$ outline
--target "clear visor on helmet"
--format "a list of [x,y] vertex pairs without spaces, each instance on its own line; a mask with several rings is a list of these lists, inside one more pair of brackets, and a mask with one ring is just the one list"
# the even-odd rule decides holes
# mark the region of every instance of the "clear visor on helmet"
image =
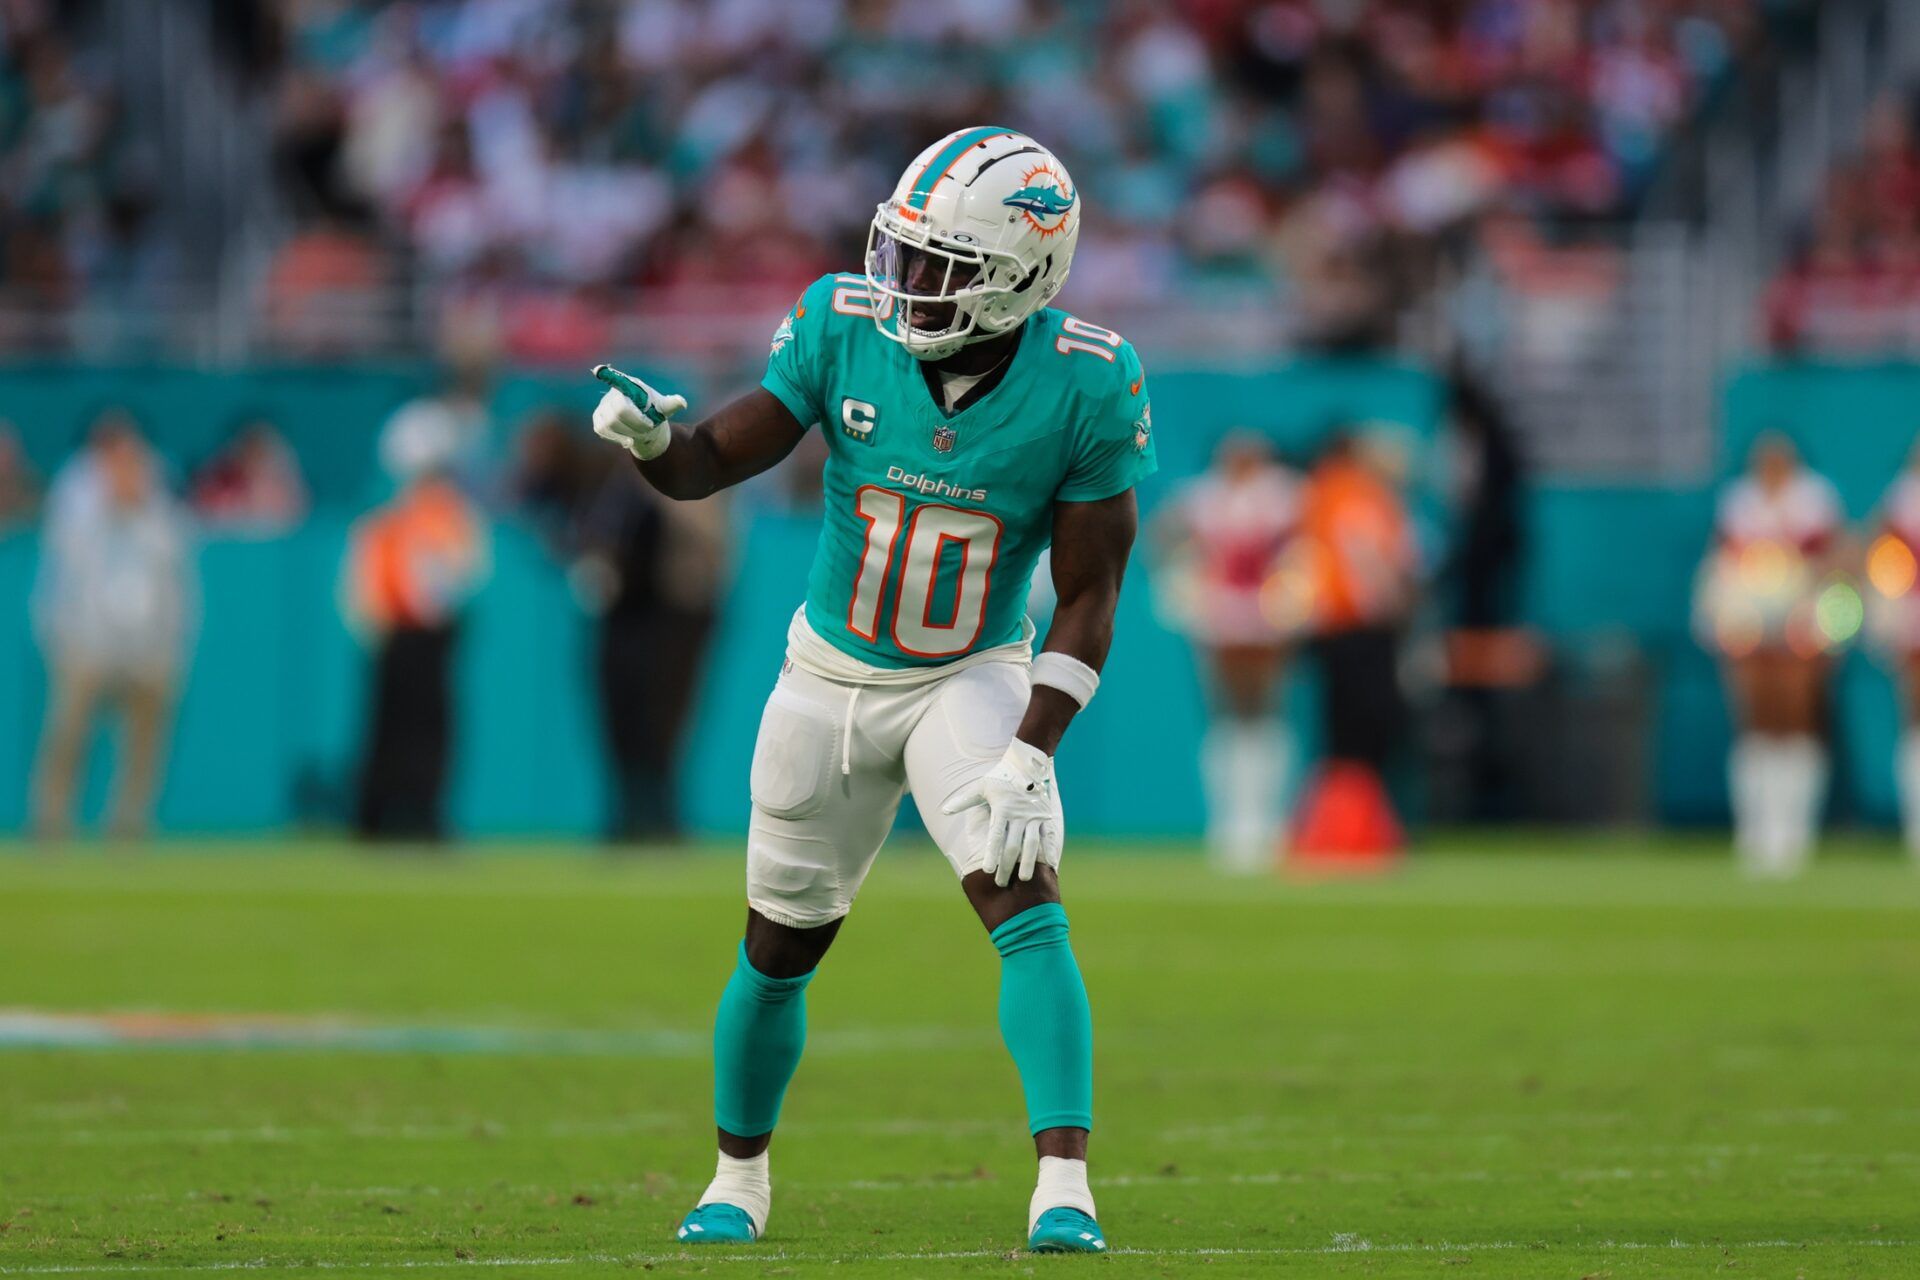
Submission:
[[939,244],[907,241],[895,235],[892,231],[876,225],[870,238],[867,272],[872,281],[901,300],[948,302],[970,295],[981,274],[984,261],[979,253],[968,254]]
[[881,205],[870,229],[866,259],[867,278],[883,308],[876,318],[887,329],[887,319],[901,339],[963,336],[975,329],[977,301],[1008,291],[1008,286],[995,280],[996,274],[1003,279],[1017,263],[1010,254],[933,235],[898,216],[889,205]]

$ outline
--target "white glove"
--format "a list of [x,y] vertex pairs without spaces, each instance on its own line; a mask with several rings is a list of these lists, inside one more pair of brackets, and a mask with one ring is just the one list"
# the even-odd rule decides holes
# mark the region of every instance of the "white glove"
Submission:
[[612,388],[603,395],[593,414],[593,429],[598,436],[627,448],[639,461],[649,461],[663,453],[671,442],[670,418],[687,407],[687,399],[678,395],[663,395],[643,382],[602,363],[593,369],[594,376]]
[[986,806],[986,842],[982,867],[1002,888],[1008,884],[1017,864],[1019,880],[1030,881],[1039,862],[1056,869],[1060,863],[1064,834],[1058,814],[1053,761],[1044,751],[1015,738],[1001,760],[971,787],[946,800],[941,811],[950,816],[980,805]]

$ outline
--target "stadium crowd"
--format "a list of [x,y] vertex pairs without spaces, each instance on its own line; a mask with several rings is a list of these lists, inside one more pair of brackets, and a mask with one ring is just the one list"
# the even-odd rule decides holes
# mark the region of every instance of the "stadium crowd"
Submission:
[[1776,349],[1818,353],[1911,350],[1920,344],[1920,144],[1916,144],[1916,94],[1891,93],[1874,104],[1857,151],[1829,172],[1821,199],[1789,263],[1774,282],[1766,299],[1767,337]]
[[[512,301],[520,355],[588,345],[632,286],[646,289],[653,314],[782,305],[813,275],[856,259],[871,203],[925,139],[985,119],[1042,129],[1068,153],[1092,200],[1074,287],[1081,305],[1166,296],[1176,289],[1292,290],[1308,331],[1330,341],[1376,335],[1406,286],[1406,248],[1494,207],[1549,218],[1603,216],[1628,206],[1652,171],[1663,137],[1758,29],[1760,0],[1191,0],[1175,5],[1074,0],[974,0],[929,6],[888,0],[633,0],[632,4],[529,0],[233,0],[227,48],[270,114],[273,170],[286,212],[266,280],[268,316],[297,346],[353,348],[355,325],[334,316],[341,296],[417,284]],[[0,4],[1,289],[50,307],[71,305],[90,288],[162,269],[152,176],[132,144],[139,132],[47,0]]]

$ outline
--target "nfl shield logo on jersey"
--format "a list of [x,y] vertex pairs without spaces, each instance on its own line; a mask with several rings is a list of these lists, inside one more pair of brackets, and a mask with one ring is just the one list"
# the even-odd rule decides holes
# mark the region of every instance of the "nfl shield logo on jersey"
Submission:
[[932,441],[934,449],[938,452],[946,453],[951,451],[957,438],[957,433],[951,426],[944,424],[935,426]]

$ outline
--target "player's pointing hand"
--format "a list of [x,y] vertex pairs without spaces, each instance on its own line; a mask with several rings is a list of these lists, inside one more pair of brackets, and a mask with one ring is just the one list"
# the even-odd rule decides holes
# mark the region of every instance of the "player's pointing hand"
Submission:
[[1008,885],[1017,867],[1019,880],[1030,881],[1038,864],[1058,868],[1064,836],[1058,810],[1052,757],[1030,744],[1014,738],[1002,760],[971,786],[950,797],[942,806],[942,813],[953,815],[983,804],[987,809],[987,830],[982,867],[1000,887]]
[[665,451],[671,441],[670,418],[687,407],[687,399],[676,394],[663,395],[644,382],[605,364],[594,367],[593,376],[610,386],[593,413],[593,428],[596,434],[626,448],[640,461],[650,461]]

